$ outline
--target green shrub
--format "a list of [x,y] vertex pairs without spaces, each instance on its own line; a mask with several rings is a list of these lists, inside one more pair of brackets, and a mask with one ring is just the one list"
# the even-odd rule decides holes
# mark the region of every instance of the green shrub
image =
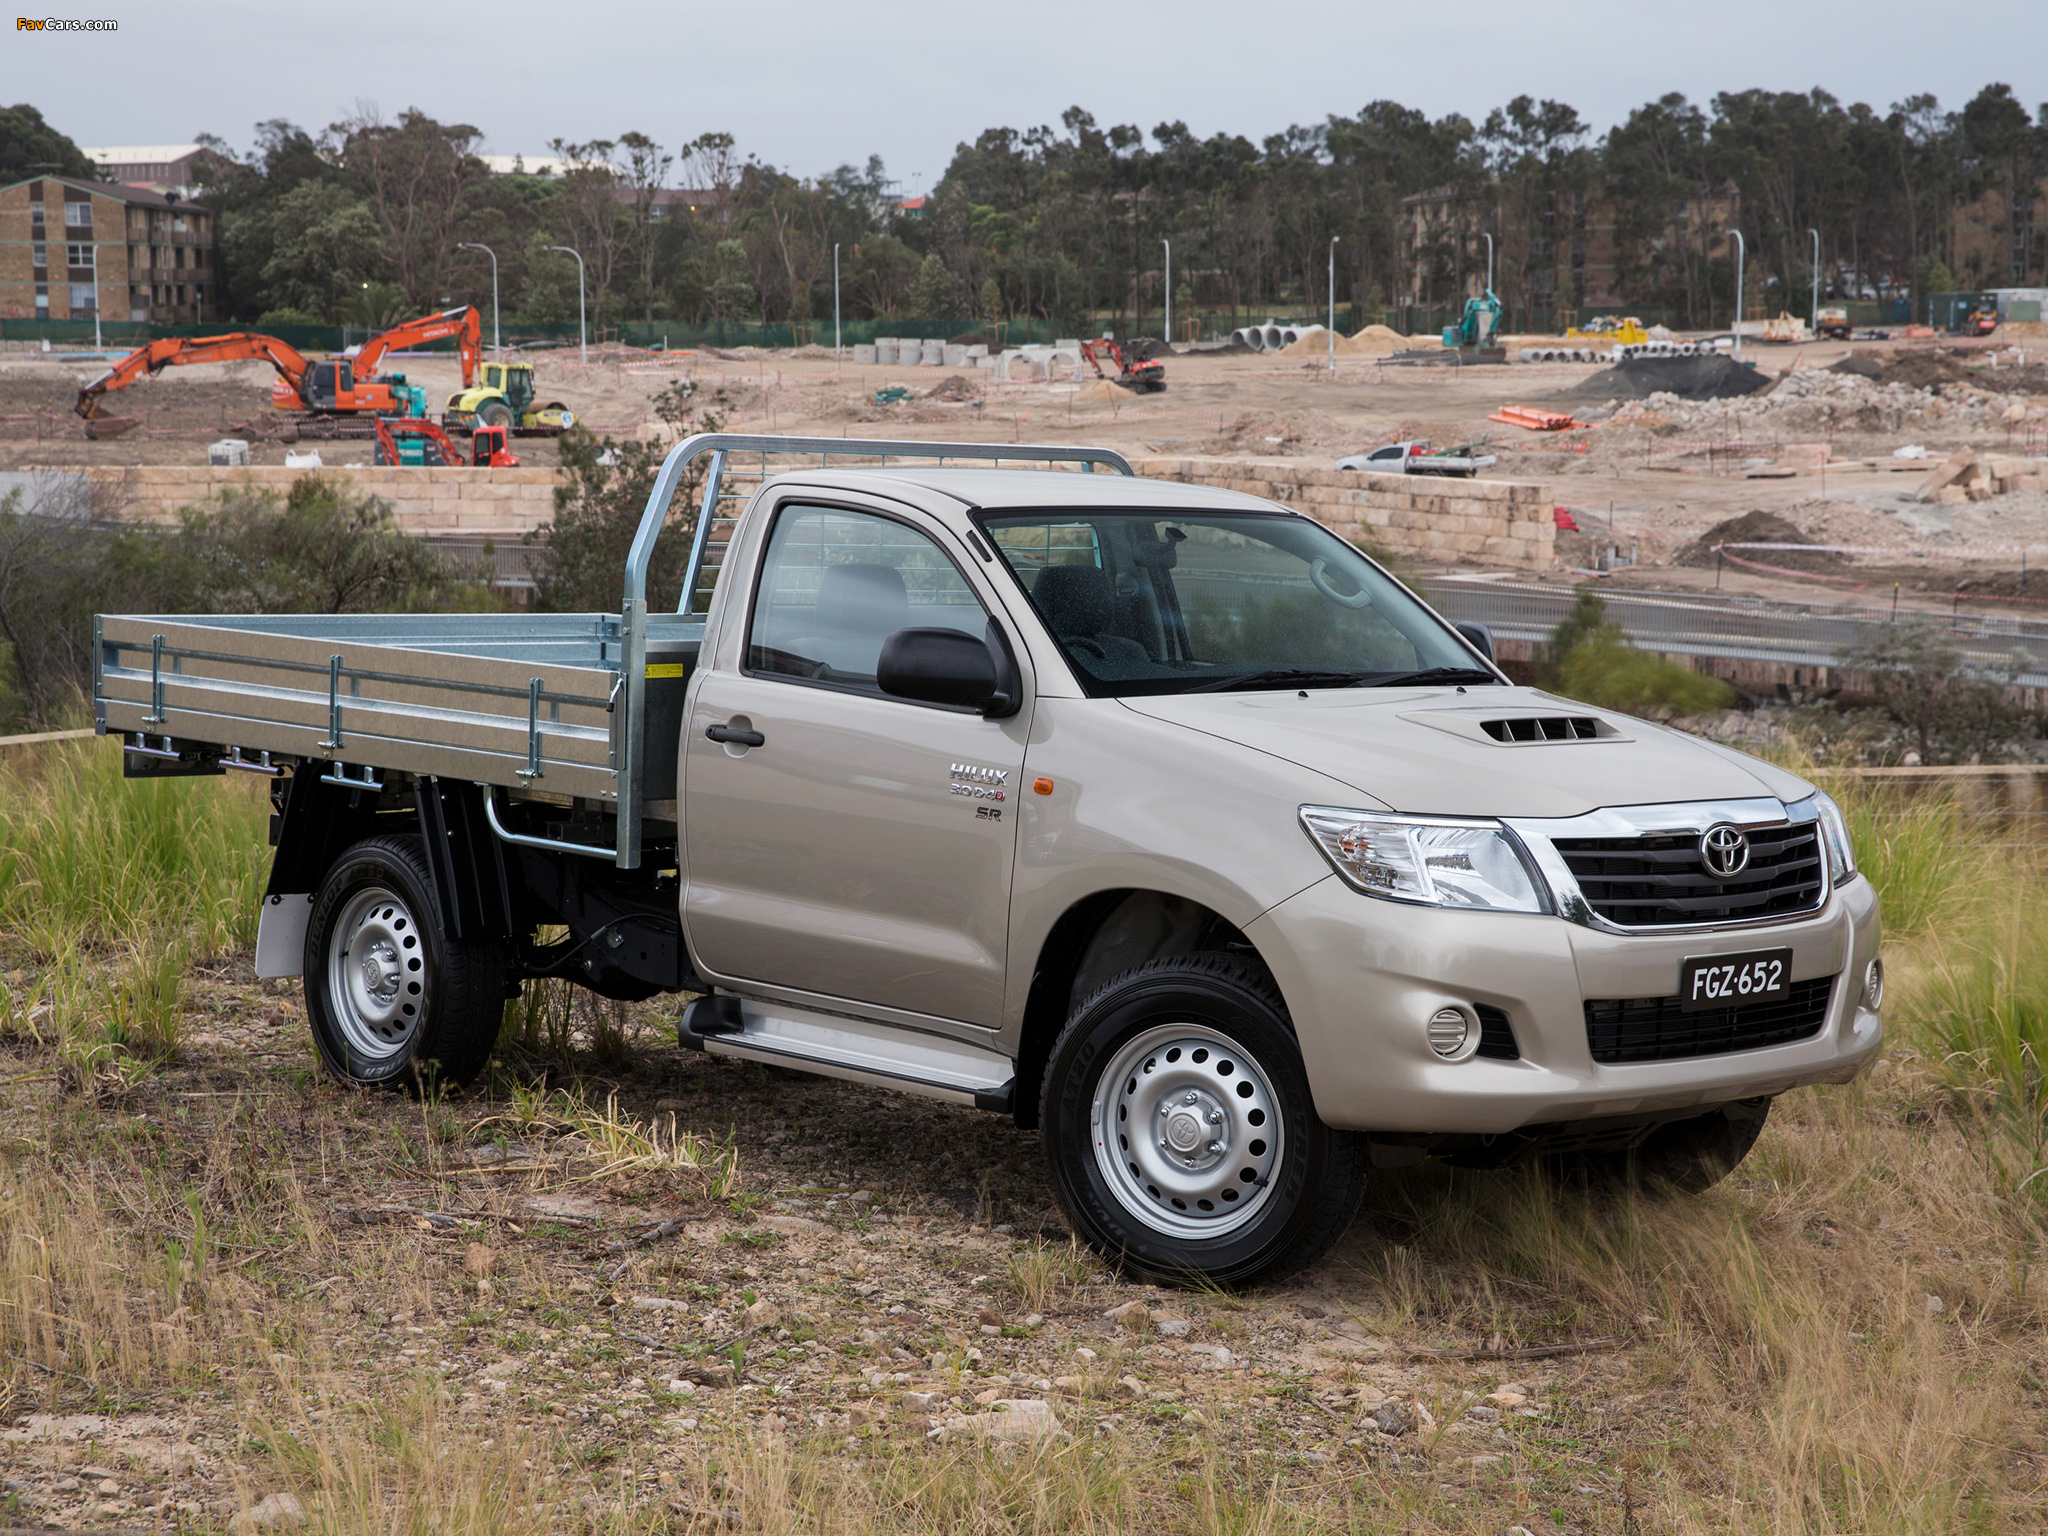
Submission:
[[1591,588],[1580,588],[1571,611],[1552,634],[1546,659],[1539,670],[1543,685],[1567,697],[1633,714],[1698,715],[1726,708],[1734,702],[1735,693],[1726,683],[1654,654],[1637,650],[1618,623],[1608,618],[1603,600]]

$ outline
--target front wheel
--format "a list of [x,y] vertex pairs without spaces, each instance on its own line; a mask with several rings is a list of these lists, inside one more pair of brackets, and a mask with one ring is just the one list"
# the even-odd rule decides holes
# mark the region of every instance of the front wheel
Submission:
[[303,960],[307,1012],[322,1064],[338,1078],[361,1086],[410,1084],[429,1073],[444,1081],[466,1083],[487,1064],[501,1021],[509,957],[502,943],[452,940],[441,932],[423,848],[417,836],[379,836],[356,844],[337,861],[322,882],[310,913]]
[[1230,954],[1198,954],[1151,962],[1109,982],[1075,1013],[1053,1049],[1042,1091],[1041,1120],[1044,1152],[1063,1205],[1085,1242],[1107,1258],[1143,1275],[1171,1281],[1233,1284],[1280,1277],[1313,1262],[1342,1235],[1362,1198],[1366,1161],[1363,1138],[1326,1127],[1315,1113],[1305,1071],[1284,1004],[1261,966]]

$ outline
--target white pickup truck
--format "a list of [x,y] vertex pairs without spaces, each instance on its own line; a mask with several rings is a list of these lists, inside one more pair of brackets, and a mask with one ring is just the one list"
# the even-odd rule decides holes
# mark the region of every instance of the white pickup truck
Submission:
[[[1040,1130],[1053,1181],[1079,1233],[1102,1254],[1151,1275],[1236,1283],[1302,1266],[1343,1233],[1371,1169],[1438,1157],[1477,1167],[1531,1159],[1701,1189],[1746,1155],[1776,1094],[1863,1071],[1881,1044],[1878,909],[1833,804],[1772,764],[1669,730],[1509,684],[1479,628],[1461,634],[1350,545],[1309,519],[1248,496],[1134,478],[1116,455],[1094,450],[706,437],[671,452],[629,558],[620,613],[528,616],[102,617],[95,706],[134,774],[252,772],[273,776],[275,856],[257,944],[261,974],[302,974],[316,1047],[330,1072],[359,1085],[474,1076],[492,1052],[505,999],[526,978],[563,977],[615,998],[694,992],[680,1034],[694,1048],[978,1105]],[[644,573],[689,465],[706,467],[681,613],[648,613]],[[751,495],[733,486],[757,454]]]

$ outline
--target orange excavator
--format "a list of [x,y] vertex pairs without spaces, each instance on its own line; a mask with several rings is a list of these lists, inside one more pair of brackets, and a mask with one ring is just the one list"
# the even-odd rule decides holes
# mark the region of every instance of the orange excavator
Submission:
[[86,422],[87,437],[93,437],[105,395],[175,365],[257,359],[269,361],[278,374],[270,402],[277,409],[327,418],[372,416],[414,418],[426,415],[424,390],[398,375],[376,372],[389,350],[455,336],[465,387],[474,381],[481,354],[479,312],[472,306],[421,317],[380,334],[362,347],[357,356],[310,360],[279,338],[249,332],[199,338],[163,338],[143,346],[80,390],[74,409]]
[[[464,389],[473,386],[481,356],[480,314],[474,306],[464,306],[411,320],[369,339],[353,358],[339,357],[312,365],[312,371],[301,383],[283,375],[273,384],[271,405],[278,410],[329,413],[367,412],[416,418],[426,414],[424,390],[406,384],[403,374],[381,375],[380,366],[388,352],[455,337]],[[308,388],[324,403],[308,398]]]

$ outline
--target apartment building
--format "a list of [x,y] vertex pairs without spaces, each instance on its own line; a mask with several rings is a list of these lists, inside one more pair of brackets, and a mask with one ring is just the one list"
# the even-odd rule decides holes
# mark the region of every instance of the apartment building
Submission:
[[42,176],[0,187],[0,318],[190,323],[211,320],[218,315],[213,213],[175,193],[54,176]]

